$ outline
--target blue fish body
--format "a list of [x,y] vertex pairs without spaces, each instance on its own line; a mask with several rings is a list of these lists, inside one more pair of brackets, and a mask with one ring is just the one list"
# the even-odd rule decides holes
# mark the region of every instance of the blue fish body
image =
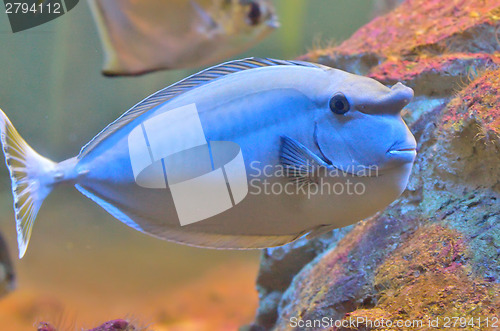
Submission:
[[[413,91],[399,83],[390,88],[370,79],[312,63],[251,58],[227,63],[210,68],[156,93],[139,103],[106,128],[83,148],[77,157],[56,164],[38,155],[39,159],[30,160],[30,150],[16,152],[27,156],[24,164],[39,162],[44,170],[26,176],[47,188],[31,202],[36,213],[43,199],[57,183],[69,182],[119,220],[138,230],[163,239],[202,247],[223,248],[261,248],[285,244],[308,233],[314,235],[361,220],[382,209],[399,196],[406,186],[415,154],[416,142],[400,117],[400,110],[412,99]],[[20,252],[24,255],[31,231],[25,230],[26,218],[37,216],[19,211],[19,201],[24,202],[28,200],[15,189],[20,181],[15,171],[11,171],[15,198]],[[1,140],[5,146],[12,146],[15,139],[10,123],[5,116]],[[6,159],[13,159],[14,152],[6,151]]]

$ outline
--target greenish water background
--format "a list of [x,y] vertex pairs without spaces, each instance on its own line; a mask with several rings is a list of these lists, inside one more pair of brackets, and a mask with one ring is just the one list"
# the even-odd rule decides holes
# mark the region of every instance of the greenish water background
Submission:
[[[161,72],[133,78],[104,78],[100,73],[102,58],[99,40],[86,1],[81,1],[77,7],[60,18],[28,31],[12,34],[5,14],[0,12],[0,106],[8,115],[18,130],[31,146],[41,154],[57,161],[76,155],[81,147],[110,122],[144,97],[196,71],[184,70]],[[35,224],[30,246],[24,260],[15,262],[19,289],[30,288],[53,293],[62,297],[64,293],[87,293],[90,302],[103,296],[132,297],[136,294],[161,292],[192,281],[207,271],[223,264],[245,262],[258,266],[259,251],[221,251],[197,249],[161,241],[134,231],[114,219],[99,207],[71,188],[60,188],[45,202]],[[324,45],[331,41],[342,41],[369,20],[372,4],[370,0],[276,0],[275,4],[282,24],[281,28],[256,47],[238,57],[255,56],[291,59],[303,53],[319,40]],[[0,229],[10,245],[13,257],[17,256],[17,248],[9,177],[2,158],[0,169]],[[79,313],[83,321],[86,313]],[[253,282],[245,285],[253,288]]]

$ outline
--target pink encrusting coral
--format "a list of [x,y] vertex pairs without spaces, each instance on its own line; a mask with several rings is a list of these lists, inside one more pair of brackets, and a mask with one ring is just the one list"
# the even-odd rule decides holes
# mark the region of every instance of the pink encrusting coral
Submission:
[[[148,331],[146,328],[134,326],[134,324],[122,319],[117,319],[106,322],[101,325],[91,329],[87,329],[86,331]],[[60,331],[68,328],[57,328],[49,323],[45,322],[40,322],[37,327],[37,331]],[[82,331],[85,331],[83,328]]]
[[[473,70],[476,68],[495,68],[500,66],[500,53],[491,54],[483,53],[453,53],[434,56],[421,56],[415,59],[401,60],[388,60],[370,70],[367,76],[388,84],[393,84],[399,81],[406,82],[410,82],[420,79],[424,75],[456,77],[467,76],[474,78],[477,73]],[[461,84],[465,85],[468,81],[462,81]]]
[[441,316],[459,316],[469,320],[473,318],[477,319],[497,313],[500,306],[499,298],[492,294],[499,290],[499,286],[486,280],[478,275],[469,276],[470,270],[464,262],[467,258],[467,243],[460,232],[440,225],[433,224],[420,228],[413,234],[376,270],[374,284],[380,291],[377,307],[390,314],[392,319],[409,320],[421,320],[428,319],[433,320]]
[[[495,40],[497,23],[500,19],[500,3],[496,0],[451,0],[447,1],[435,0],[407,0],[392,12],[384,16],[377,18],[354,33],[352,37],[336,47],[315,51],[305,56],[314,59],[326,57],[334,58],[339,55],[373,54],[381,60],[396,58],[427,52],[438,54],[453,52],[462,52],[470,48],[474,34],[485,34]],[[498,44],[492,43],[488,44],[477,44],[474,51],[491,53],[500,48]],[[458,34],[465,33],[471,36],[469,40],[461,38]]]
[[443,124],[444,128],[449,130],[458,131],[466,125],[468,121],[475,121],[480,131],[478,137],[494,142],[500,140],[500,69],[485,72],[464,89],[449,103],[447,112],[443,117]]
[[[368,330],[370,325],[383,320],[390,321],[405,321],[410,324],[406,329],[429,329],[430,322],[438,321],[437,325],[444,327],[447,315],[451,322],[453,317],[462,318],[462,328],[471,326],[470,321],[480,321],[486,316],[496,316],[500,302],[500,298],[493,294],[498,291],[499,287],[477,276],[469,277],[470,270],[463,263],[467,258],[468,253],[461,233],[436,224],[422,227],[404,241],[402,245],[391,254],[391,258],[387,260],[376,269],[373,283],[378,292],[377,305],[372,308],[359,308],[352,312],[346,313],[343,319],[345,325],[353,322],[358,328],[338,328],[338,330],[358,330],[365,326]],[[480,326],[476,323],[477,329],[489,329]]]

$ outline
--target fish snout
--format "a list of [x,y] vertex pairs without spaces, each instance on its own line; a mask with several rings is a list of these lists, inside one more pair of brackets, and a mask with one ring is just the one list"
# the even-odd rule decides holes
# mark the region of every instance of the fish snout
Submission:
[[410,103],[414,96],[414,92],[412,88],[406,86],[400,82],[399,82],[391,87],[390,92],[387,99],[387,110],[392,113],[399,113],[404,107]]
[[389,88],[377,82],[378,83],[377,88],[372,88],[372,91],[367,91],[370,92],[359,97],[356,103],[356,107],[359,111],[367,113],[376,113],[399,114],[404,107],[411,102],[414,95],[413,89],[410,88],[399,82]]
[[407,102],[409,103],[413,97],[414,96],[414,92],[412,88],[408,87],[400,82],[397,83],[391,87],[391,91],[395,92],[400,94],[401,97],[406,98]]

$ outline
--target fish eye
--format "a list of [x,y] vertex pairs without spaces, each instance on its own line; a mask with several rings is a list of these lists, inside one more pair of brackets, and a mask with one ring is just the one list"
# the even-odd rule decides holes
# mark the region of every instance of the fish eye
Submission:
[[349,111],[350,107],[349,103],[346,97],[341,93],[336,93],[330,100],[329,104],[331,111],[335,113],[335,114],[342,115]]
[[257,25],[260,21],[260,19],[262,14],[260,6],[255,2],[251,2],[250,5],[250,9],[247,15],[248,18],[251,25]]

